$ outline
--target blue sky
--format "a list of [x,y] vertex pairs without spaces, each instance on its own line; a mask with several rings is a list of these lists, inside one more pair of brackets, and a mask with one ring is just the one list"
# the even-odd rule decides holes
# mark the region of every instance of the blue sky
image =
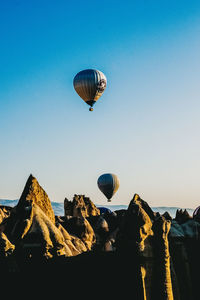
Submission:
[[[113,199],[113,204],[128,204],[134,193],[138,193],[152,206],[164,206],[196,207],[200,202],[200,186],[199,182],[200,166],[199,154],[200,150],[199,86],[200,76],[200,1],[138,1],[94,1],[52,1],[48,0],[20,1],[0,1],[0,34],[1,38],[0,59],[0,198],[16,199],[20,196],[27,178],[31,172],[44,188],[52,201],[62,202],[65,197],[72,199],[74,193],[88,195],[95,203],[106,204],[106,200],[97,187],[96,182],[101,173],[114,172],[120,179],[120,187]],[[77,72],[87,68],[96,68],[105,73],[108,83],[106,90],[96,104],[92,113],[88,111],[88,107],[74,91],[72,81]]]

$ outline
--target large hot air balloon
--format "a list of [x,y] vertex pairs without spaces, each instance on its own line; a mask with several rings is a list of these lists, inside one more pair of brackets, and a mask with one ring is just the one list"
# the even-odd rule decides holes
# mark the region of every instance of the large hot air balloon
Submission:
[[106,88],[107,80],[105,76],[101,71],[94,69],[86,69],[76,74],[73,81],[74,88],[77,93],[90,107],[89,111],[93,111],[93,106],[96,102],[101,96]]
[[109,173],[107,173],[100,176],[97,181],[98,186],[101,191],[106,197],[108,200],[108,202],[110,202],[113,195],[115,194],[119,187],[119,180],[117,176],[113,174]]

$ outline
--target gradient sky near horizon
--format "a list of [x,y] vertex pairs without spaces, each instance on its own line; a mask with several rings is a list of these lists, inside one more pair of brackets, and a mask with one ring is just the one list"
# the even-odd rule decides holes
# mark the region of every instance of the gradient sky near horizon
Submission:
[[[121,1],[107,0],[64,1],[58,0],[9,0],[0,2],[0,199],[15,199],[19,198],[29,174],[33,173],[52,201],[62,202],[66,196],[70,201],[74,194],[86,194],[96,203],[103,205],[107,204],[105,197],[97,188],[97,179],[101,174],[110,172],[119,176],[120,187],[111,204],[128,204],[132,198],[134,193],[138,193],[151,206],[174,206],[194,208],[200,204],[200,61],[200,1],[154,0]],[[95,106],[93,112],[88,111],[88,107],[73,90],[73,78],[77,72],[87,68],[97,68],[105,74],[108,81],[106,90]]]

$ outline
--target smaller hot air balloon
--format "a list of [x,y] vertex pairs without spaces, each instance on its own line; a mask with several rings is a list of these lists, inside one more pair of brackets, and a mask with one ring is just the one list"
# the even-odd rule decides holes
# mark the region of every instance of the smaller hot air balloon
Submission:
[[111,200],[111,199],[118,189],[119,187],[119,180],[117,176],[111,173],[107,173],[100,176],[97,181],[98,186],[102,193],[105,195],[109,203]]
[[90,107],[89,111],[93,111],[93,106],[103,93],[105,89],[107,84],[107,80],[105,76],[101,71],[94,69],[86,69],[76,74],[73,81],[74,88],[77,93]]

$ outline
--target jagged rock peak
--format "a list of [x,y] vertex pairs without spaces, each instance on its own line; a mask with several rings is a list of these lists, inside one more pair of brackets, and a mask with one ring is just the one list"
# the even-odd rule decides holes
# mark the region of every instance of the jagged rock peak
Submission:
[[184,209],[177,209],[175,219],[179,224],[182,224],[186,222],[191,219],[192,219],[192,218],[186,209],[182,210]]
[[154,217],[153,213],[147,203],[143,200],[142,200],[138,194],[135,194],[133,198],[130,202],[128,208],[125,213],[118,232],[116,242],[117,248],[122,251],[132,251],[136,249],[142,252],[145,248],[145,241],[148,237],[153,235],[152,226],[152,221],[151,217]]
[[128,210],[132,210],[132,206],[133,207],[136,205],[138,205],[145,211],[152,221],[155,219],[155,216],[152,210],[148,204],[147,202],[140,198],[141,197],[137,194],[134,194],[133,198],[130,202],[128,208]]
[[65,216],[69,216],[80,217],[86,217],[100,215],[100,211],[90,199],[89,197],[85,197],[85,195],[78,195],[74,194],[73,201],[70,201],[66,198],[65,197],[64,204]]
[[25,186],[21,196],[17,205],[17,207],[26,206],[26,202],[29,205],[28,203],[31,201],[39,206],[46,215],[48,216],[51,221],[55,224],[55,215],[52,207],[51,202],[47,194],[44,190],[39,184],[36,178],[31,174],[28,179]]

